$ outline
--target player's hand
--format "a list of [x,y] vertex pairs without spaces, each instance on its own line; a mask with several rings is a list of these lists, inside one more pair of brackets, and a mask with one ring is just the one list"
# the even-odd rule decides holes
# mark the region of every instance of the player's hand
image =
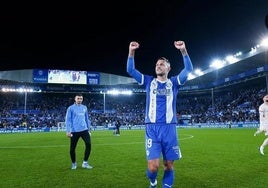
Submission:
[[177,49],[182,50],[180,49],[185,49],[185,45],[184,41],[175,41],[174,44]]
[[66,136],[70,138],[71,137],[73,136],[71,132],[67,132],[69,133],[66,133]]
[[174,41],[174,46],[178,49],[180,50],[183,55],[186,55],[187,53],[186,47],[184,41]]
[[139,48],[139,43],[135,41],[132,41],[131,43],[130,41],[129,50],[135,50]]

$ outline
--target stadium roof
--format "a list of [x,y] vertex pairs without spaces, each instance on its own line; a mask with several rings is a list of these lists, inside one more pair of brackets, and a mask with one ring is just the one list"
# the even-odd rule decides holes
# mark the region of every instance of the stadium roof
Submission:
[[[214,88],[216,89],[236,84],[245,82],[250,80],[254,80],[254,82],[248,82],[245,84],[258,85],[267,85],[266,80],[266,75],[268,71],[268,53],[267,49],[253,55],[246,55],[246,58],[233,64],[231,64],[220,69],[207,71],[207,73],[203,75],[187,81],[185,85],[183,86],[182,91],[193,91],[200,90],[198,91]],[[135,88],[139,93],[141,88],[132,78],[106,74],[105,73],[101,73],[102,80],[100,85],[91,85],[82,87],[78,85],[72,87],[74,89],[78,88],[82,90],[86,90],[89,89],[97,92],[103,89],[103,87],[107,87],[108,89],[113,87],[124,88]],[[20,77],[24,75],[27,80],[33,80],[28,76],[32,74],[28,71],[26,74],[21,70],[14,71],[14,76],[9,76],[9,78],[6,78],[4,72],[8,71],[4,71],[0,73],[1,85],[6,85],[25,84],[28,86],[32,84],[34,86],[39,85],[29,81],[28,82]],[[61,86],[58,84],[46,84],[52,88],[58,88]],[[71,87],[71,86],[66,86],[66,84],[62,84],[61,92]]]
[[[246,79],[253,79],[265,76],[266,75],[266,71],[265,70],[261,71],[260,68],[268,65],[268,51],[263,50],[259,53],[244,59],[245,60],[238,61],[237,63],[231,64],[220,69],[211,71],[207,73],[192,80],[190,80],[185,84],[188,86],[192,86],[206,84],[215,82],[221,80],[227,79],[236,76],[240,78],[241,79],[238,80],[243,81]],[[252,73],[248,76],[247,74],[248,72]],[[252,71],[253,73],[249,72]]]

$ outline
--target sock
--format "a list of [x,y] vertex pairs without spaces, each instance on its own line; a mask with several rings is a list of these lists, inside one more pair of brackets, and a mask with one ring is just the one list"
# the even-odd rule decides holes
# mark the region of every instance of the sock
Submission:
[[152,173],[153,172],[150,172],[147,168],[146,174],[151,183],[155,183],[158,172],[157,171]]
[[255,136],[263,132],[262,130],[256,129],[258,130],[254,133],[254,137]]
[[174,180],[174,170],[165,170],[164,173],[163,178],[163,182],[162,180],[163,184],[163,188],[168,188],[172,187]]
[[268,145],[268,138],[267,138],[262,142],[264,143],[260,146],[263,147],[263,148]]

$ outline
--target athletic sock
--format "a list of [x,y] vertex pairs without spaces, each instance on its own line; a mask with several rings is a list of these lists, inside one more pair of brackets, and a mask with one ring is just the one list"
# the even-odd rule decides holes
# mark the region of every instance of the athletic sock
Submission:
[[158,172],[157,171],[155,172],[150,172],[147,168],[146,174],[151,183],[155,183]]
[[264,143],[260,146],[264,147],[268,145],[268,138],[267,138],[262,142]]
[[163,182],[163,188],[168,188],[172,187],[174,180],[174,170],[165,170],[164,172],[163,179],[162,184]]

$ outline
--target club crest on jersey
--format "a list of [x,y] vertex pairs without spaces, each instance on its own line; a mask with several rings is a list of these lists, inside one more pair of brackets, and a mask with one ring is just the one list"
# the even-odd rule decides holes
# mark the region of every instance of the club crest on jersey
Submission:
[[172,83],[169,79],[166,83],[166,89],[171,89],[173,84]]

